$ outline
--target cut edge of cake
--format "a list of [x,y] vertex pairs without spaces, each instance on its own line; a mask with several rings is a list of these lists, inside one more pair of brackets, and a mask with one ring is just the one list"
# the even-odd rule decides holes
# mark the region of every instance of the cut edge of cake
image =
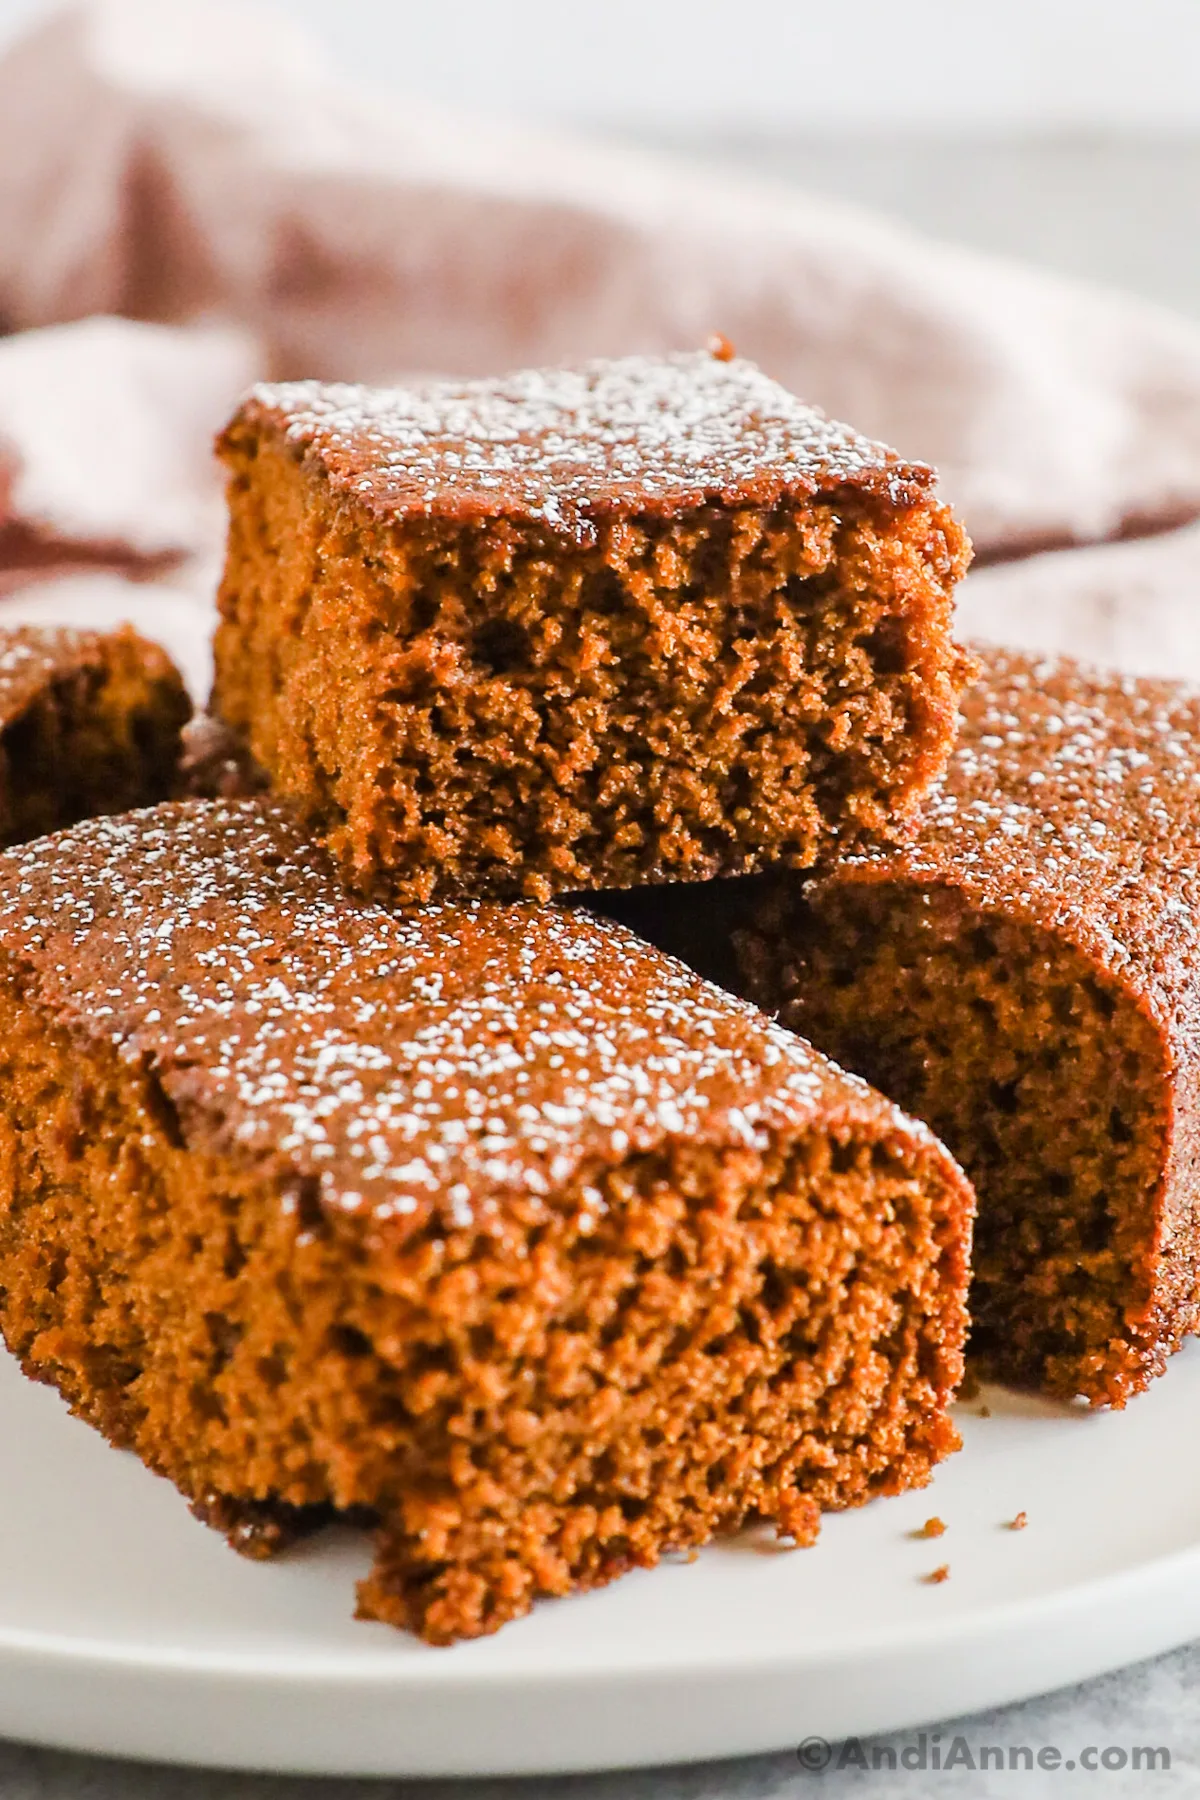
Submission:
[[443,1643],[495,1629],[543,1595],[590,1586],[763,1516],[799,1543],[814,1537],[821,1511],[921,1483],[958,1441],[947,1409],[961,1375],[972,1195],[965,1177],[930,1133],[770,1022],[619,929],[559,908],[440,907],[407,917],[353,902],[276,807],[234,802],[178,805],[81,827],[0,859],[0,1139],[0,1327],[28,1372],[57,1386],[81,1415],[172,1480],[238,1547],[262,1553],[332,1514],[374,1515],[378,1563],[360,1592],[360,1609]]
[[948,754],[970,661],[952,639],[952,593],[970,555],[965,533],[937,496],[932,473],[825,419],[746,363],[696,355],[527,372],[504,380],[384,390],[293,384],[255,390],[219,440],[228,476],[230,530],[216,641],[214,707],[333,855],[350,884],[410,902],[444,896],[528,897],[747,873],[774,862],[807,867],[834,844],[904,837]]

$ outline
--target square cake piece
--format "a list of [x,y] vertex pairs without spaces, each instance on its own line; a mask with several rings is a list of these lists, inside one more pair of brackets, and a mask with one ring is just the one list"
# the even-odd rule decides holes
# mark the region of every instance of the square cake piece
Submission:
[[0,844],[12,845],[94,814],[117,812],[168,797],[174,790],[182,729],[192,710],[178,670],[165,652],[127,627],[105,633],[53,628],[15,627],[0,630]]
[[1200,1318],[1200,693],[1177,686],[989,649],[981,683],[967,698],[961,740],[917,840],[905,850],[854,853],[807,885],[780,881],[754,904],[755,924],[737,936],[745,990],[932,1125],[969,1169],[979,1194],[971,1337],[999,1376],[1115,1406],[1145,1387]]
[[358,887],[411,901],[446,895],[529,897],[752,871],[770,862],[806,867],[831,843],[902,837],[948,754],[967,665],[951,638],[951,594],[969,556],[964,533],[936,494],[933,474],[802,404],[747,362],[695,354],[524,373],[500,380],[382,390],[301,382],[255,389],[219,444],[229,475],[230,532],[216,645],[215,706]]
[[394,913],[350,898],[323,858],[272,805],[256,800],[181,803],[84,825],[0,858],[0,1327],[29,1374],[55,1383],[79,1414],[169,1478],[242,1548],[260,1552],[338,1510],[374,1521],[378,1561],[359,1593],[360,1611],[444,1642],[492,1631],[543,1595],[594,1586],[761,1516],[801,1543],[816,1536],[820,1511],[921,1484],[957,1440],[947,1409],[960,1376],[973,1196],[965,1177],[929,1132],[761,1015],[617,927],[565,908],[479,902]]

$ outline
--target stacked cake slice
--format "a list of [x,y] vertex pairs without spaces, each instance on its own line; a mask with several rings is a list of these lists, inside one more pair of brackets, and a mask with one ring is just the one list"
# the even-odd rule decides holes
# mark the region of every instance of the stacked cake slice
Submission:
[[796,1542],[812,1541],[821,1511],[921,1483],[957,1440],[947,1411],[960,1375],[974,1195],[931,1132],[760,1013],[623,928],[552,895],[684,883],[703,905],[710,878],[809,867],[835,853],[903,843],[946,764],[969,663],[950,637],[952,595],[967,549],[927,470],[822,419],[741,361],[689,355],[386,393],[305,384],[256,390],[223,436],[232,521],[217,640],[215,707],[241,747],[216,759],[226,788],[248,752],[276,797],[195,801],[80,826],[0,858],[0,1004],[7,1063],[0,1098],[0,1323],[25,1367],[179,1486],[199,1514],[256,1554],[339,1512],[371,1522],[378,1553],[360,1608],[442,1643],[492,1630],[532,1604],[765,1517]]
[[354,884],[406,901],[455,894],[521,897],[738,874],[779,862],[805,868],[832,844],[902,836],[945,761],[968,665],[951,638],[952,589],[968,558],[963,531],[935,494],[933,473],[820,416],[745,363],[700,355],[624,361],[411,391],[296,384],[256,389],[223,436],[232,522],[216,646],[216,705]]

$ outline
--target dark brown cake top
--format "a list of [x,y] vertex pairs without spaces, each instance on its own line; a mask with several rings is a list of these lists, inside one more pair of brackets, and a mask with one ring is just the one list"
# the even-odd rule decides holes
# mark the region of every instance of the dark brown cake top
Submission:
[[69,1031],[153,1066],[192,1138],[319,1181],[322,1203],[413,1228],[432,1215],[465,1224],[517,1193],[537,1202],[573,1180],[672,1137],[758,1146],[774,1131],[818,1123],[910,1138],[918,1129],[862,1083],[842,1073],[786,1031],[618,927],[576,910],[473,902],[397,914],[350,898],[283,813],[259,800],[181,803],[87,823],[0,857],[0,951]]
[[0,628],[0,730],[21,716],[51,682],[102,657],[104,640],[102,634],[63,628],[22,627]]
[[229,430],[276,430],[337,490],[376,516],[437,515],[468,522],[504,515],[535,519],[586,541],[598,520],[630,512],[670,514],[713,500],[728,504],[766,505],[846,486],[884,493],[898,503],[912,503],[932,490],[933,474],[802,403],[748,361],[691,353],[660,357],[635,357],[519,373],[504,378],[382,389],[311,382],[258,386]]
[[950,881],[977,903],[1055,927],[1114,970],[1140,964],[1153,986],[1168,994],[1200,973],[1200,693],[1175,683],[1102,672],[1070,661],[976,646],[983,665],[981,680],[963,697],[961,734],[945,776],[928,801],[922,828],[913,844],[901,851],[856,851],[840,867],[930,883]]

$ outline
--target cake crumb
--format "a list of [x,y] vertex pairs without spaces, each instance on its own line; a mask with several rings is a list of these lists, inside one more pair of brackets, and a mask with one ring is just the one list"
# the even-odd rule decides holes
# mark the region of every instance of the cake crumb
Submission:
[[808,1547],[815,1543],[819,1535],[821,1518],[819,1505],[809,1495],[793,1494],[781,1499],[777,1516],[777,1537],[791,1541],[797,1547]]
[[942,1564],[922,1578],[927,1584],[941,1584],[949,1578],[950,1573],[949,1564]]
[[926,1539],[940,1537],[947,1528],[945,1522],[939,1517],[935,1515],[927,1519],[922,1527],[911,1533],[915,1538]]
[[1015,1531],[1025,1530],[1027,1523],[1027,1515],[1025,1511],[1021,1509],[1012,1520],[1008,1522],[1008,1528]]
[[992,1416],[990,1407],[984,1405],[978,1409],[978,1416],[981,1418],[989,1418]]

